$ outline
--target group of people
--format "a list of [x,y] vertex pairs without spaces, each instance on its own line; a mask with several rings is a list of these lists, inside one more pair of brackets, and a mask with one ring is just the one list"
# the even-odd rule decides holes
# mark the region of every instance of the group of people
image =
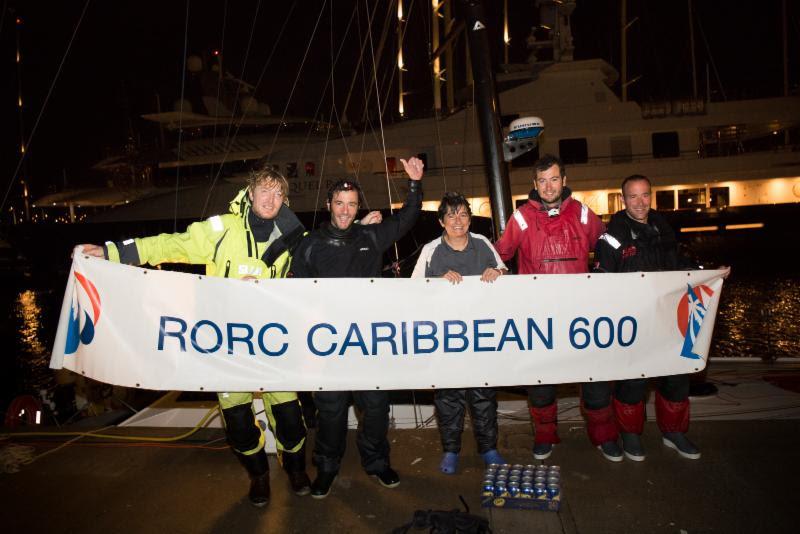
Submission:
[[[288,206],[288,181],[268,164],[252,172],[247,185],[230,204],[230,212],[189,225],[185,232],[83,246],[84,254],[133,265],[169,263],[205,264],[209,276],[244,279],[299,277],[380,277],[384,252],[413,227],[421,211],[423,162],[415,157],[401,161],[408,178],[408,194],[403,208],[384,220],[379,211],[356,220],[364,196],[357,181],[339,180],[328,190],[327,205],[331,218],[309,234]],[[594,249],[596,272],[658,271],[692,267],[678,253],[676,237],[661,215],[651,209],[651,187],[648,178],[638,175],[626,178],[621,187],[626,209],[613,215],[608,227],[587,206],[572,198],[562,161],[548,154],[536,162],[534,185],[527,203],[514,212],[503,235],[494,245],[485,237],[469,232],[471,213],[468,201],[459,193],[446,193],[437,212],[443,235],[424,246],[411,277],[442,277],[456,285],[466,276],[478,276],[488,284],[509,272],[504,262],[516,257],[518,274],[587,273],[590,253]],[[296,392],[262,393],[268,424],[277,441],[278,461],[287,474],[292,492],[320,499],[327,497],[338,473],[346,444],[348,407],[352,399],[362,415],[356,439],[363,469],[383,486],[394,489],[401,479],[390,463],[388,391],[375,390],[347,392],[318,391],[313,396],[317,411],[313,462],[318,473],[312,483],[306,472],[306,425]],[[646,379],[582,384],[581,402],[591,442],[611,461],[646,459],[640,438],[645,418]],[[440,469],[445,474],[457,473],[465,413],[468,408],[479,452],[486,463],[505,463],[497,448],[498,433],[496,392],[490,388],[436,390],[434,399],[443,452]],[[249,500],[256,506],[266,506],[270,497],[269,466],[264,448],[265,439],[252,406],[252,392],[219,392],[218,397],[229,443],[250,476]],[[700,451],[686,436],[689,420],[688,375],[661,378],[656,395],[656,417],[665,444],[687,458],[700,458]],[[529,387],[530,412],[534,425],[534,458],[547,459],[558,441],[556,385],[542,385]]]

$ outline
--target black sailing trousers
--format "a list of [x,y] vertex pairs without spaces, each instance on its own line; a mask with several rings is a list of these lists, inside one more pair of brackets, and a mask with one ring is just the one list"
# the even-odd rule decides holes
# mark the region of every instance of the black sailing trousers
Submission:
[[[354,391],[351,396],[361,415],[357,436],[357,443],[363,467],[368,474],[378,474],[390,467],[389,458],[390,448],[387,437],[389,425],[389,394],[384,391]],[[314,398],[318,412],[316,437],[313,455],[314,463],[319,471],[330,472],[338,472],[346,447],[348,409],[350,402],[351,392],[314,392]]]
[[461,449],[461,437],[464,427],[465,412],[468,405],[473,429],[478,448],[478,453],[482,454],[497,447],[498,430],[497,421],[497,403],[495,390],[490,388],[474,388],[470,389],[453,389],[437,390],[434,398],[443,451],[448,452],[459,453]]

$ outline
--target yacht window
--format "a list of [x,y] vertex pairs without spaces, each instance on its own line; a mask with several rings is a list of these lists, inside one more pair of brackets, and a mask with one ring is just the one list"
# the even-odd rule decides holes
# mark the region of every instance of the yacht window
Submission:
[[628,163],[632,161],[632,156],[631,137],[629,136],[610,137],[610,150],[612,163]]
[[706,192],[705,188],[694,188],[692,189],[682,189],[678,191],[678,209],[685,209],[706,208]]
[[729,207],[730,201],[730,187],[711,187],[709,190],[709,207],[724,208]]
[[663,190],[661,191],[656,191],[656,208],[660,210],[675,210],[675,201],[674,190]]
[[654,158],[661,158],[676,157],[680,156],[679,134],[673,130],[672,132],[658,132],[652,134],[652,152]]
[[588,146],[586,138],[578,138],[576,139],[563,139],[559,140],[559,154],[565,165],[572,164],[588,163]]

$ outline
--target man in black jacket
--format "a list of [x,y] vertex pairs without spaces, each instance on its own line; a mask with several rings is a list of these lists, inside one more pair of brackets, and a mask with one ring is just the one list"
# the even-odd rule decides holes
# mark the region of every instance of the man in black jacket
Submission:
[[[332,218],[306,237],[295,251],[291,271],[296,278],[334,278],[339,277],[362,278],[381,277],[383,253],[414,226],[419,214],[422,200],[421,182],[424,164],[416,157],[401,161],[410,179],[408,196],[404,207],[394,215],[378,224],[366,225],[354,223],[360,204],[361,188],[354,180],[339,180],[328,192],[328,208]],[[318,472],[316,480],[312,483],[311,496],[320,500],[327,496],[338,473],[345,450],[350,392],[321,391],[315,393],[314,398],[318,411],[317,430],[313,458]],[[375,476],[383,486],[393,488],[400,484],[399,476],[390,466],[389,455],[390,447],[387,439],[389,406],[388,391],[352,391],[353,400],[364,415],[356,437],[363,467],[368,474]]]
[[[679,254],[675,233],[661,214],[651,208],[651,185],[649,179],[642,175],[631,175],[624,180],[621,186],[625,208],[612,216],[605,234],[601,235],[595,250],[597,272],[639,272],[666,271],[698,268],[695,264]],[[680,456],[690,459],[700,459],[701,451],[685,436],[689,423],[689,374],[659,377],[655,403],[657,424],[662,432],[664,445],[676,450]],[[604,398],[596,400],[607,403],[612,402],[617,426],[622,436],[624,455],[633,461],[644,461],[645,455],[640,438],[645,418],[644,400],[647,390],[647,379],[630,379],[616,382],[613,401],[609,387],[605,392],[597,392]]]

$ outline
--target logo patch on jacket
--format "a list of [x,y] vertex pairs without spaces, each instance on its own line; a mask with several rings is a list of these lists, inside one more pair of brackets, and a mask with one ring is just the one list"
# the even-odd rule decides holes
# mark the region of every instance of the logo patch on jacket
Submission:
[[635,245],[631,245],[631,246],[625,248],[622,252],[622,257],[623,259],[635,256],[637,254],[637,250]]
[[238,275],[260,276],[262,272],[261,268],[257,266],[239,265],[238,268]]

